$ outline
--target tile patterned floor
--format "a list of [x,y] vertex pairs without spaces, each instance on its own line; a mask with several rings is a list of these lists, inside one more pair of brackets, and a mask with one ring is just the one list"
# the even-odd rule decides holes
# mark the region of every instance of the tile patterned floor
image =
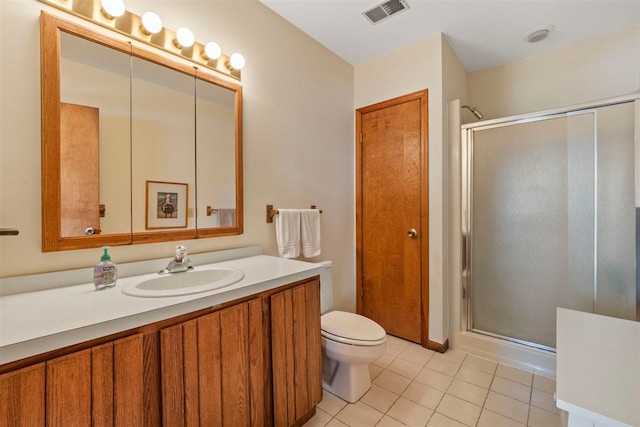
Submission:
[[404,426],[435,427],[562,427],[561,414],[553,402],[555,380],[454,350],[440,354],[395,337],[388,336],[386,353],[369,367],[373,386],[357,403],[350,404],[326,391],[315,416],[303,427],[400,427]]

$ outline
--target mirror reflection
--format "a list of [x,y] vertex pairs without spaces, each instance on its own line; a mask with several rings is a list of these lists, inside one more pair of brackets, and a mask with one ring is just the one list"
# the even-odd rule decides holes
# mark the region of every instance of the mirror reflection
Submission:
[[[63,237],[96,234],[126,233],[131,231],[130,162],[130,55],[61,31],[60,36],[60,125],[61,233]],[[101,214],[99,205],[105,206]]]
[[158,54],[136,42],[111,39],[108,30],[95,31],[43,13],[41,23],[42,123],[42,175],[43,252],[50,251],[166,241],[239,234],[243,232],[242,207],[242,87],[221,79],[209,70],[200,70],[185,61]]
[[235,93],[200,79],[196,79],[196,86],[197,157],[198,207],[198,228],[217,227],[235,227],[237,223],[235,169],[236,148],[235,141]]
[[134,233],[152,230],[185,229],[195,229],[195,224],[193,202],[195,198],[195,105],[194,101],[195,85],[195,78],[160,65],[133,56],[132,61],[132,112],[131,116],[132,136],[132,154],[133,228]]

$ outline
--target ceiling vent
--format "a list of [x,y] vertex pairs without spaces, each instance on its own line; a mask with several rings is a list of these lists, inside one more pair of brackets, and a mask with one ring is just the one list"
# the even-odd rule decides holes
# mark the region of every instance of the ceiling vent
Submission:
[[373,7],[363,12],[363,15],[373,24],[378,23],[392,16],[405,10],[409,9],[408,3],[404,0],[388,0]]

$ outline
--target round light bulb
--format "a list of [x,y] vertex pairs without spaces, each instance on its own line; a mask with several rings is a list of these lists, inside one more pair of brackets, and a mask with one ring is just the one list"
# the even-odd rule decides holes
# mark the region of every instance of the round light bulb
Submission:
[[101,0],[101,5],[104,13],[108,19],[114,19],[123,15],[125,11],[125,6],[123,0]]
[[193,32],[187,28],[183,27],[178,29],[176,33],[177,48],[190,47],[193,45],[195,40]]
[[162,21],[160,17],[156,14],[152,12],[145,12],[142,16],[142,24],[145,30],[150,34],[156,34],[162,30]]
[[221,55],[221,49],[219,45],[217,43],[213,42],[209,42],[207,43],[206,43],[204,51],[205,55],[205,59],[209,59],[213,60],[218,59]]
[[244,67],[245,63],[245,59],[242,55],[238,53],[235,53],[231,55],[230,60],[230,64],[233,69],[240,70]]

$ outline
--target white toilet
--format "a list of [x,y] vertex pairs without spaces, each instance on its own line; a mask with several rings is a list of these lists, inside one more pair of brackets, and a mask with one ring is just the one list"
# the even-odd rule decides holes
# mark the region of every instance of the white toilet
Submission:
[[368,365],[379,358],[385,353],[386,345],[386,332],[382,327],[372,320],[353,313],[337,311],[328,312],[332,306],[332,261],[323,261],[324,271],[320,274],[321,286],[321,328],[323,359],[323,388],[346,401],[353,403],[360,399],[371,387],[370,375]]

